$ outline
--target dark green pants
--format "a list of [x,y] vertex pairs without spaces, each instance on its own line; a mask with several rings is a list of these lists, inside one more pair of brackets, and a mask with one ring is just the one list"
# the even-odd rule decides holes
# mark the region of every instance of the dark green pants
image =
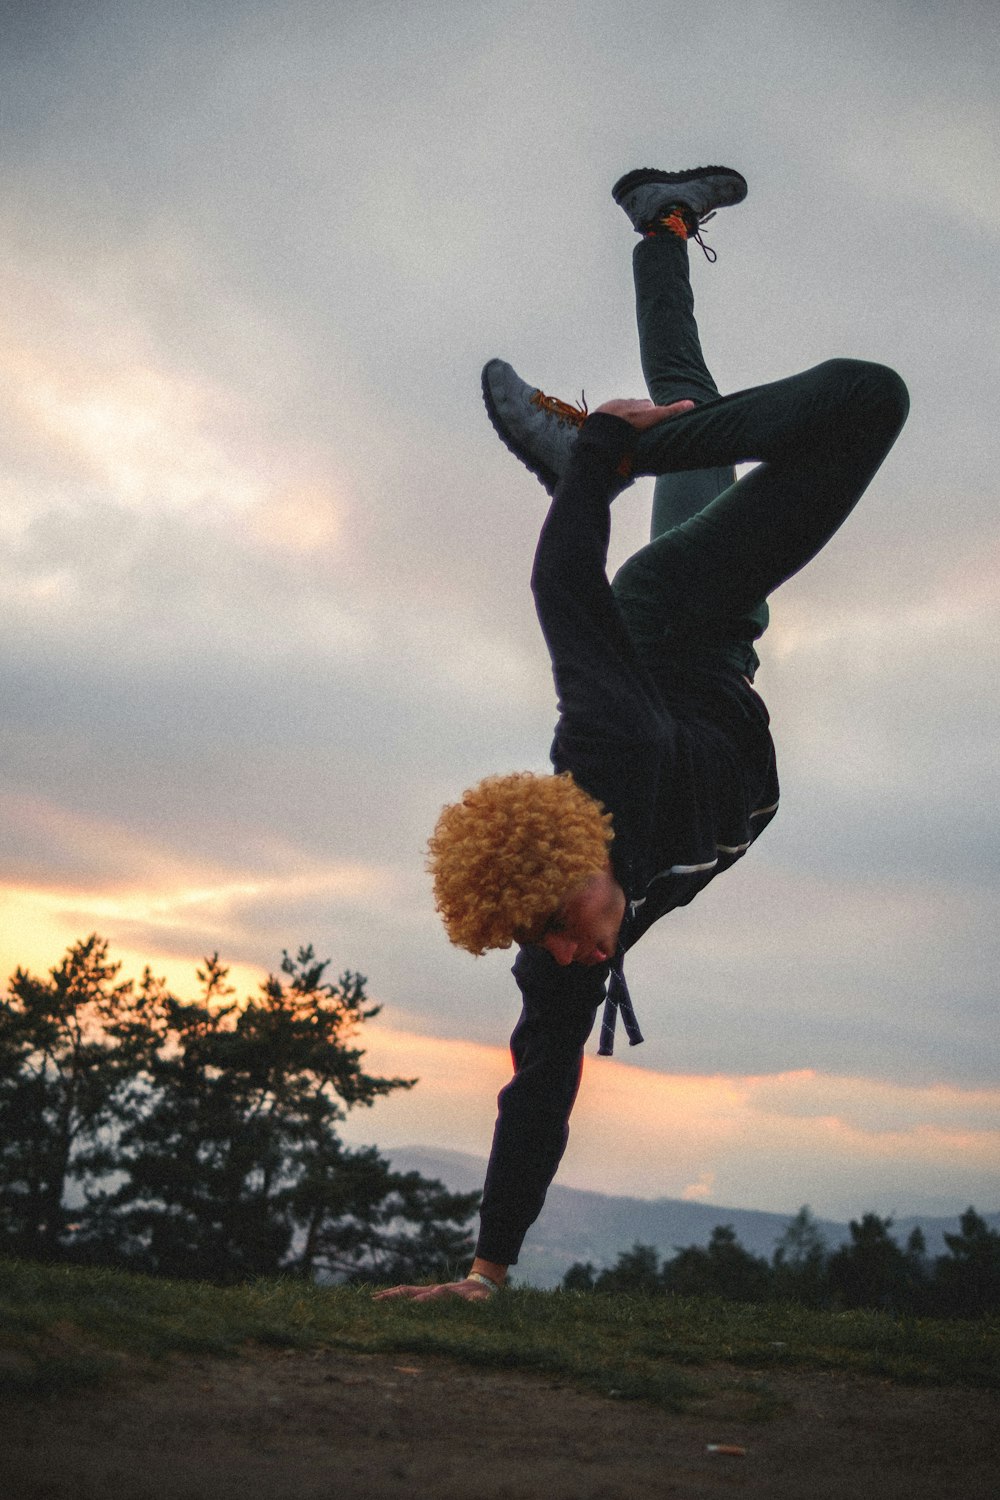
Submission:
[[[815,555],[846,518],[882,462],[905,419],[909,401],[902,380],[885,366],[850,360],[833,360],[795,377],[721,397],[705,363],[695,321],[686,243],[666,232],[637,244],[634,258],[637,316],[642,366],[651,397],[660,405],[688,397],[697,403],[695,410],[642,433],[635,459],[636,473],[657,474],[651,542],[626,562],[613,581],[614,592],[637,645],[652,666],[665,653],[727,661],[751,678],[758,662],[752,645],[767,624],[767,596]],[[737,483],[733,465],[756,461],[757,467]]]

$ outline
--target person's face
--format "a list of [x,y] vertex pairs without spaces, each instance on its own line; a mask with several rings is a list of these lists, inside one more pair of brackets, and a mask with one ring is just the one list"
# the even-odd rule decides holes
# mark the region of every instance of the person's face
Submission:
[[624,892],[609,869],[593,876],[570,892],[546,926],[538,941],[563,967],[575,962],[594,966],[606,962],[615,952],[626,905]]

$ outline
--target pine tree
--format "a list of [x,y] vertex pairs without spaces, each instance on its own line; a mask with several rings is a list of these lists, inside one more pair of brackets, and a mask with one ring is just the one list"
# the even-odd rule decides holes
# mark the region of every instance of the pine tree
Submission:
[[682,1249],[663,1266],[662,1280],[665,1290],[684,1295],[713,1295],[732,1300],[751,1302],[766,1300],[771,1288],[771,1273],[767,1262],[748,1251],[739,1242],[731,1225],[713,1227],[708,1247],[690,1246]]
[[654,1294],[661,1291],[659,1255],[655,1247],[636,1242],[629,1251],[620,1251],[616,1264],[598,1274],[594,1288],[599,1292],[637,1294]]
[[907,1310],[911,1299],[911,1277],[906,1255],[889,1233],[893,1220],[868,1212],[858,1221],[849,1221],[850,1243],[841,1246],[830,1257],[828,1271],[831,1294],[836,1304],[849,1308],[863,1307],[895,1311]]
[[127,1180],[100,1205],[102,1224],[117,1226],[119,1254],[139,1268],[157,1273],[227,1282],[288,1270],[308,1277],[325,1270],[339,1276],[393,1274],[401,1267],[447,1269],[470,1248],[463,1226],[474,1209],[477,1195],[449,1195],[439,1184],[394,1174],[374,1148],[351,1151],[336,1131],[349,1112],[416,1083],[414,1079],[376,1077],[363,1071],[363,1051],[353,1044],[358,1030],[381,1009],[367,1003],[364,976],[348,971],[331,983],[311,947],[283,956],[282,977],[269,976],[258,997],[238,1005],[216,954],[198,972],[203,994],[191,1004],[164,997],[163,1041],[150,1067],[151,1088],[143,1106],[122,1119],[117,1161]]
[[808,1206],[803,1205],[787,1226],[777,1243],[772,1260],[774,1290],[777,1297],[816,1307],[822,1305],[827,1295],[827,1249],[822,1233]]
[[1000,1313],[1000,1234],[990,1228],[971,1206],[961,1215],[959,1234],[944,1234],[945,1241],[950,1253],[937,1259],[934,1266],[932,1290],[936,1310],[950,1316],[973,1317]]
[[381,1008],[367,1001],[364,976],[347,971],[332,983],[310,947],[283,957],[280,977],[269,976],[259,995],[239,1004],[217,954],[197,970],[202,992],[194,1003],[178,1000],[147,969],[139,985],[119,982],[104,941],[94,936],[72,948],[46,981],[18,969],[0,1006],[0,1250],[27,1256],[123,1264],[145,1271],[226,1282],[277,1273],[375,1279],[450,1278],[472,1249],[466,1224],[478,1204],[478,1194],[455,1194],[416,1173],[395,1173],[374,1147],[350,1150],[337,1133],[348,1112],[415,1084],[415,1079],[378,1077],[365,1071],[357,1033]]
[[149,1055],[148,1011],[157,1002],[160,987],[147,970],[138,991],[132,982],[115,983],[121,965],[108,962],[108,943],[94,935],[70,948],[61,963],[43,980],[18,967],[0,1004],[0,1245],[9,1252],[47,1260],[64,1256],[73,1233],[69,1227],[76,1211],[71,1199],[81,1199],[94,1172],[101,1170],[100,1143]]

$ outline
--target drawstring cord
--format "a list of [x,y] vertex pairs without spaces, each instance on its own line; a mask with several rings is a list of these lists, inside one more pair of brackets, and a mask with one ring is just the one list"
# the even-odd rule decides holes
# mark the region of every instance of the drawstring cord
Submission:
[[623,972],[624,951],[619,949],[611,963],[607,993],[601,1027],[598,1055],[613,1056],[617,1014],[620,1012],[630,1046],[641,1044],[644,1040],[636,1018]]

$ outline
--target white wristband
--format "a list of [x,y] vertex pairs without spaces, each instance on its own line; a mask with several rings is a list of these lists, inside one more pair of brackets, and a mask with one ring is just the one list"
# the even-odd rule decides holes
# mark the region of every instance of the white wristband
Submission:
[[493,1294],[498,1293],[501,1289],[500,1285],[489,1277],[477,1271],[470,1271],[467,1275],[466,1280],[472,1281],[485,1287]]

